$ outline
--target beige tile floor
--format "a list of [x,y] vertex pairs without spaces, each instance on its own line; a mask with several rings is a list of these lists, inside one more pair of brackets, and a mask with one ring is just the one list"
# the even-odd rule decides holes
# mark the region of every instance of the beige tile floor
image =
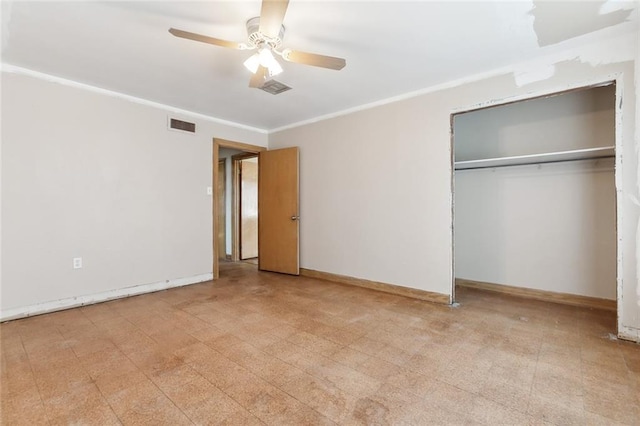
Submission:
[[1,324],[2,361],[1,380],[2,424],[282,424],[483,424],[488,425],[545,424],[640,424],[640,346],[608,338],[615,329],[614,313],[545,303],[469,290],[459,291],[460,308],[452,308],[323,281],[256,272],[254,264],[224,264],[221,280]]

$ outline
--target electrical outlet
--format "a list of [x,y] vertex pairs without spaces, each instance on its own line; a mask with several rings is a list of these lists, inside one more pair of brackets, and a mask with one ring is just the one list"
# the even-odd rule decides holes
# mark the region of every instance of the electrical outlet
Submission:
[[207,187],[207,195],[212,195],[212,187]]
[[81,269],[82,267],[82,258],[80,257],[76,257],[78,258],[73,258],[73,268],[76,269]]

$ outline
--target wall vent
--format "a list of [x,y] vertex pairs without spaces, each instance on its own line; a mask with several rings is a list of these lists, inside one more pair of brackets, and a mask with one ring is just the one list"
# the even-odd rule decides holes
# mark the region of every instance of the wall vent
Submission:
[[271,94],[276,95],[291,89],[291,87],[287,86],[284,84],[275,80],[270,80],[266,82],[265,82],[263,86],[259,88],[266,92]]
[[175,130],[183,131],[193,133],[195,133],[195,123],[188,122],[180,120],[174,118],[170,118],[169,121],[169,128]]

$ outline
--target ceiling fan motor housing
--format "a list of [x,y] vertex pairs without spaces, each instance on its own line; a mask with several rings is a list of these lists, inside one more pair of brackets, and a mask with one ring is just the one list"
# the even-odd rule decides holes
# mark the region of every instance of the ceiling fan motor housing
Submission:
[[253,46],[257,48],[261,46],[266,43],[273,49],[278,48],[282,43],[284,37],[285,29],[282,25],[277,37],[273,38],[267,36],[263,34],[259,31],[260,21],[260,17],[255,17],[248,20],[246,24],[249,43]]

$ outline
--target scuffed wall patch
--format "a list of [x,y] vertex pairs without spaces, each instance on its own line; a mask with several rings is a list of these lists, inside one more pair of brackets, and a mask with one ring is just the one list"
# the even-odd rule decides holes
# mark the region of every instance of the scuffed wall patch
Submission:
[[[534,18],[533,26],[540,47],[552,45],[583,35],[609,27],[618,25],[630,19],[633,10],[625,10],[625,6],[633,7],[634,2],[627,2],[619,1],[614,3],[618,10],[602,13],[615,7],[612,2],[602,1],[583,2],[553,2],[538,0],[533,2],[534,6],[530,13]],[[580,7],[576,7],[576,3],[579,3]]]
[[592,66],[630,61],[635,59],[633,54],[634,50],[634,40],[630,37],[618,37],[614,39],[616,48],[612,49],[609,43],[604,42],[594,43],[594,49],[587,52],[581,52],[579,59],[581,62],[590,64]]
[[584,66],[584,61],[576,55],[566,59],[560,59],[560,57],[548,57],[537,62],[528,63],[515,67],[513,75],[516,85],[520,87],[543,81],[555,76],[573,75],[576,69]]
[[626,35],[621,35],[614,38],[596,42],[590,44],[591,49],[583,49],[577,48],[558,51],[543,57],[514,66],[513,74],[516,85],[520,87],[545,80],[565,74],[569,75],[574,72],[575,68],[585,64],[594,67],[625,62],[634,61],[635,46],[633,38]]
[[548,79],[554,76],[556,68],[554,64],[538,64],[525,67],[524,69],[518,69],[514,71],[514,76],[517,87],[521,87],[536,82]]

